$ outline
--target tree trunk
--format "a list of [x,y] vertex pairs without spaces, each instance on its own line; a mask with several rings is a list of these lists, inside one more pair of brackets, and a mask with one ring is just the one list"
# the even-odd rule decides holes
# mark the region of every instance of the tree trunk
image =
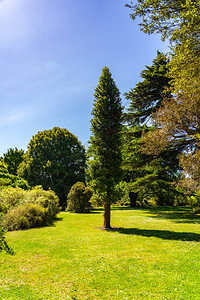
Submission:
[[130,207],[136,207],[136,203],[138,195],[138,193],[132,192],[129,193],[130,201]]
[[104,227],[103,225],[104,229],[111,229],[110,222],[110,202],[106,202],[104,205]]

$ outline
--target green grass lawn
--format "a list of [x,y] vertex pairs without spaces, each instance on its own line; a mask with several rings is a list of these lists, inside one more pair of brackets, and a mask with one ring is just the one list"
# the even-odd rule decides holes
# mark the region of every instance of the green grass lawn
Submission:
[[4,253],[0,253],[0,299],[26,300],[31,299],[109,299],[181,299],[196,300],[200,299],[200,217],[192,214],[189,209],[174,208],[128,209],[121,209],[113,208],[111,218],[111,225],[117,227],[113,232],[99,229],[103,222],[103,210],[97,210],[89,214],[76,214],[63,212],[59,214],[59,219],[54,226],[23,231],[9,232],[6,235],[7,240],[15,251],[14,257]]

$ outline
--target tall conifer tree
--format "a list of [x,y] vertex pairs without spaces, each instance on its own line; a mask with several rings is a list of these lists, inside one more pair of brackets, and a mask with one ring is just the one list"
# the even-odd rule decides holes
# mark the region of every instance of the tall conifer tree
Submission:
[[116,198],[115,187],[121,177],[121,171],[120,167],[121,163],[121,140],[122,118],[122,109],[120,93],[116,85],[108,68],[106,67],[102,70],[102,74],[99,80],[99,84],[95,90],[94,98],[94,106],[92,112],[93,117],[91,121],[91,131],[92,133],[90,141],[89,156],[89,171],[91,178],[91,182],[96,192],[96,194],[100,196],[103,201],[104,207],[104,228],[107,229],[111,228],[110,221],[110,209],[111,203],[117,200]]

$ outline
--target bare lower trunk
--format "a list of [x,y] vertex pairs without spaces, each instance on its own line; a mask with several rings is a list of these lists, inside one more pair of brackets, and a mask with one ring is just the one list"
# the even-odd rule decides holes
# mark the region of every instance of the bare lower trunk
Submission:
[[102,226],[106,229],[110,229],[111,228],[110,223],[110,202],[106,203],[104,205],[104,226]]

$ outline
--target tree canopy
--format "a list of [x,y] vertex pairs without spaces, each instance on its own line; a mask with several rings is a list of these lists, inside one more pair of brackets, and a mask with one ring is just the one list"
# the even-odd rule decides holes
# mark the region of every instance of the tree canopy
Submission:
[[17,171],[18,167],[21,163],[23,160],[24,150],[19,150],[16,148],[12,149],[11,147],[7,152],[3,154],[3,160],[7,167],[9,173],[15,175],[17,175]]
[[147,67],[141,72],[140,77],[143,79],[138,84],[127,93],[125,93],[126,99],[130,101],[130,105],[126,114],[126,118],[129,124],[136,125],[146,123],[152,119],[152,115],[161,105],[164,97],[169,96],[169,92],[168,94],[165,89],[169,88],[169,83],[171,79],[168,77],[167,73],[169,69],[168,66],[169,60],[166,55],[158,51],[156,57],[153,61],[152,65]]
[[85,171],[86,161],[85,150],[84,148],[75,136],[66,129],[62,129],[58,127],[54,127],[53,129],[39,132],[30,140],[27,151],[24,156],[24,160],[20,166],[18,171],[21,176],[28,180],[28,181],[31,186],[42,185],[44,189],[51,188],[59,197],[61,206],[65,207],[67,195],[72,185],[78,181],[85,181]]
[[142,153],[143,140],[142,136],[145,134],[147,137],[156,129],[152,125],[152,121],[155,114],[162,106],[166,97],[172,98],[170,91],[170,78],[168,77],[169,67],[169,60],[165,54],[157,52],[157,56],[153,61],[152,65],[145,67],[141,74],[142,81],[137,84],[130,92],[125,94],[130,103],[129,107],[125,113],[127,124],[124,131],[123,150],[123,167],[126,181],[130,191],[130,198],[134,195],[134,200],[131,205],[136,205],[136,201],[143,204],[143,199],[153,202],[160,205],[166,204],[168,205],[173,204],[175,197],[178,193],[174,184],[180,179],[181,171],[178,161],[178,155],[183,151],[183,147],[168,147],[159,152],[158,157],[151,153]]
[[[143,149],[147,154],[158,154],[170,145],[177,147],[183,147],[184,151],[182,158],[180,158],[181,164],[187,175],[186,179],[193,175],[192,169],[194,169],[198,157],[200,157],[199,144],[200,104],[199,106],[200,85],[199,87],[200,77],[200,2],[196,0],[181,1],[177,0],[173,1],[165,0],[161,1],[151,0],[138,0],[135,5],[133,3],[126,5],[132,9],[131,18],[140,17],[142,21],[140,25],[143,31],[150,34],[155,32],[161,33],[162,39],[168,38],[171,43],[171,60],[169,64],[170,91],[173,96],[165,99],[162,106],[156,113],[154,117],[156,128],[150,135],[146,135],[144,141],[145,145]],[[190,160],[190,168],[187,167]]]

